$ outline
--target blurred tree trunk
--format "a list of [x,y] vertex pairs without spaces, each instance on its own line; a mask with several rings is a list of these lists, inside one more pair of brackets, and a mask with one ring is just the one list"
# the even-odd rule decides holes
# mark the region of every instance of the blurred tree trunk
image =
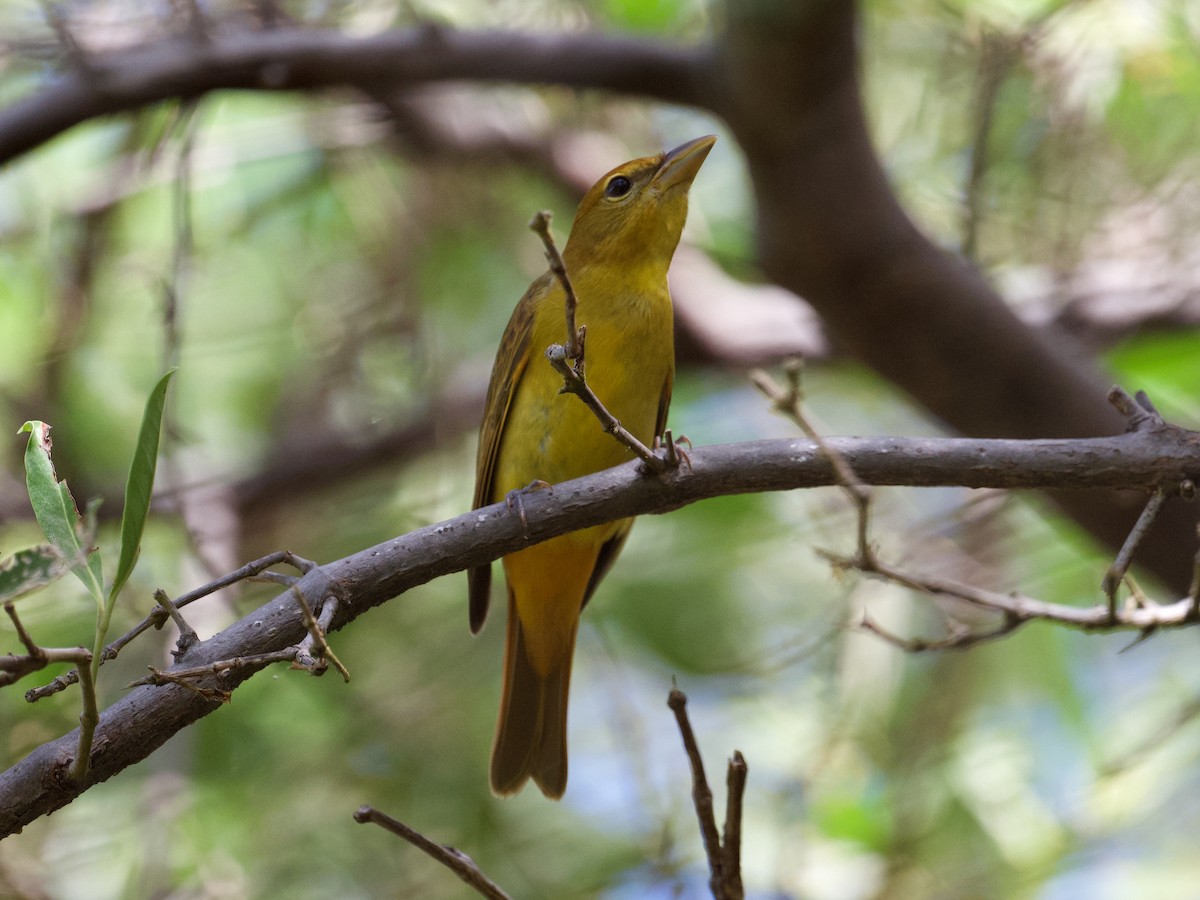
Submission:
[[[742,0],[726,4],[726,32],[719,40],[719,63],[712,81],[716,110],[727,120],[747,158],[757,204],[759,257],[766,274],[813,304],[842,348],[900,387],[950,427],[966,435],[1020,438],[1063,438],[1111,434],[1124,429],[1124,420],[1105,400],[1111,383],[1072,340],[1024,325],[972,264],[932,243],[907,216],[888,183],[867,129],[858,70],[856,4],[837,0]],[[1166,506],[1138,560],[1179,592],[1190,584],[1197,520],[1194,510],[1177,502]],[[1147,498],[1136,492],[1059,492],[1051,495],[1065,511],[1099,540],[1118,548]]]

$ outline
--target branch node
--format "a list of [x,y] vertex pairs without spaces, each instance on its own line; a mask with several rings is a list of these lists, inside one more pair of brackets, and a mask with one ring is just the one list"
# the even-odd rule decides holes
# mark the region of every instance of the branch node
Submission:
[[172,652],[172,657],[177,661],[181,660],[186,654],[188,650],[199,642],[199,637],[196,632],[187,622],[164,590],[156,589],[153,595],[156,602],[174,622],[180,633],[176,643],[176,647]]
[[1190,502],[1194,501],[1197,495],[1197,488],[1195,483],[1189,478],[1184,477],[1180,482],[1178,488],[1178,494],[1180,498],[1186,502]]
[[1138,391],[1132,398],[1122,387],[1114,385],[1107,395],[1108,402],[1127,418],[1126,431],[1139,431],[1148,430],[1165,424],[1161,415],[1144,391]]

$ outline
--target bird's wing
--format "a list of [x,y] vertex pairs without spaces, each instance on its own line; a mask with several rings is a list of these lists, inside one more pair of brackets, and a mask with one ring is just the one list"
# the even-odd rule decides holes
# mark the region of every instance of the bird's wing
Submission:
[[[495,470],[509,409],[519,383],[529,360],[536,301],[549,288],[548,273],[532,284],[515,309],[501,340],[495,361],[485,402],[485,409],[480,431],[473,510],[493,503]],[[482,626],[488,612],[491,564],[471,569],[468,574],[470,630],[475,634]]]
[[669,407],[672,395],[674,371],[672,366],[668,371],[662,390],[658,407],[654,434],[652,440],[662,436],[665,430]]

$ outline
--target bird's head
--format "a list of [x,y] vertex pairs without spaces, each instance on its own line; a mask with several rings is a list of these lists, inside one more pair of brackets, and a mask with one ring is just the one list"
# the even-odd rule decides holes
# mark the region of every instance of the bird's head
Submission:
[[637,266],[646,263],[662,266],[664,273],[678,243],[686,218],[689,187],[716,140],[715,136],[708,135],[690,141],[664,154],[632,160],[612,169],[590,189],[579,204],[564,253],[568,270],[596,264]]

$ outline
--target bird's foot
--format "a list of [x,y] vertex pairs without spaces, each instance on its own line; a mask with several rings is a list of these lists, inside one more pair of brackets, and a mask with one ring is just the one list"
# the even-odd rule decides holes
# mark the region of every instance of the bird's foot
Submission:
[[524,487],[510,491],[506,495],[505,499],[506,505],[510,513],[515,509],[519,517],[525,536],[528,537],[528,523],[522,498],[524,494],[534,491],[551,488],[552,484],[540,479],[536,479]]
[[681,434],[678,438],[674,438],[670,429],[666,429],[661,436],[656,436],[653,448],[656,456],[661,459],[666,469],[677,469],[681,462],[691,469],[691,462],[689,454],[682,448],[685,444],[688,450],[692,449],[692,443],[687,436]]

